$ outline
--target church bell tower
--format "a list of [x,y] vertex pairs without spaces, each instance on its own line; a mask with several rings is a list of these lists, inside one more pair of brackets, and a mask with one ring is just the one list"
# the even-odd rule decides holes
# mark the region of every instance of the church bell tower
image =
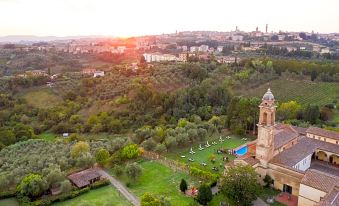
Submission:
[[261,161],[260,162],[262,166],[266,168],[269,161],[273,158],[274,152],[274,128],[275,124],[276,106],[274,102],[274,97],[270,89],[268,89],[266,93],[264,95],[262,99],[262,103],[259,105],[260,111],[258,127],[258,134],[256,148],[256,158]]

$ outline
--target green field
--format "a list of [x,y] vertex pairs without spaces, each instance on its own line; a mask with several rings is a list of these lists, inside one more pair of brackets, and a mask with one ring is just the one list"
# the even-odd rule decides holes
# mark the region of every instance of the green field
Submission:
[[248,88],[239,90],[238,93],[247,97],[256,97],[261,98],[266,91],[270,87],[274,95],[276,100],[280,102],[284,102],[294,100],[303,105],[310,104],[314,104],[323,105],[328,103],[332,103],[334,99],[339,99],[339,83],[316,82],[306,81],[296,81],[290,80],[278,79],[267,83],[254,88]]
[[55,140],[57,137],[57,135],[50,133],[44,133],[37,135],[38,140],[39,139],[43,139],[49,141],[55,141]]
[[119,194],[113,187],[109,185],[98,189],[92,190],[85,194],[83,194],[73,199],[58,203],[54,203],[53,206],[78,206],[82,205],[101,206],[126,206],[131,205],[123,196],[119,196]]
[[48,108],[56,105],[62,101],[62,98],[56,94],[54,92],[52,88],[45,88],[37,87],[39,88],[34,88],[27,90],[24,91],[18,94],[19,97],[21,97],[26,100],[28,104],[34,107],[41,108]]
[[[217,155],[216,150],[220,148],[228,149],[232,149],[237,147],[245,143],[247,141],[241,140],[241,139],[231,135],[231,139],[225,139],[225,137],[222,138],[224,138],[224,142],[220,143],[217,137],[214,141],[218,143],[217,145],[212,145],[211,142],[213,141],[209,141],[210,147],[206,148],[203,150],[198,150],[199,146],[199,144],[194,144],[192,148],[195,153],[195,154],[189,154],[190,148],[182,149],[178,151],[172,152],[167,155],[166,156],[172,159],[173,159],[189,164],[194,165],[200,168],[205,170],[212,171],[212,167],[219,167],[219,169],[221,164],[222,169],[220,169],[220,173],[221,172],[223,171],[223,167],[225,163],[222,159],[225,154],[218,154]],[[215,154],[216,158],[216,160],[214,164],[208,159],[211,154]],[[236,156],[226,154],[229,158],[229,160],[233,160]],[[207,164],[205,167],[199,164],[203,162]],[[194,159],[194,162],[191,162],[187,159],[191,158]],[[184,158],[180,156],[185,156],[185,158]],[[204,145],[203,143],[202,146]]]
[[168,198],[172,205],[186,205],[194,200],[193,199],[182,194],[179,189],[179,186],[181,179],[185,179],[189,185],[193,185],[198,186],[198,183],[192,178],[188,175],[180,172],[175,172],[168,167],[156,162],[152,161],[140,160],[139,164],[142,168],[142,175],[136,183],[132,183],[129,187],[129,190],[140,198],[145,192],[149,192],[161,196],[161,195]]
[[19,206],[19,202],[14,198],[9,198],[1,200],[0,201],[0,206]]

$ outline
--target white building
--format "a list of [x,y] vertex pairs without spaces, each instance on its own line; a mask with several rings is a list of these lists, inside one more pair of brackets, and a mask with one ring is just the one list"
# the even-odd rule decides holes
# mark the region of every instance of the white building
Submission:
[[103,77],[104,75],[104,71],[95,71],[93,75],[93,77]]
[[231,37],[233,41],[243,41],[243,38],[245,38],[241,35],[232,35],[232,37]]
[[201,45],[198,49],[199,52],[207,52],[209,50],[209,46],[207,45]]
[[223,46],[218,46],[217,49],[218,52],[222,52],[223,50]]
[[153,62],[170,61],[176,61],[178,60],[176,56],[171,54],[167,54],[153,53],[145,53],[144,55],[143,53],[144,59],[145,57],[146,62]]
[[190,47],[190,52],[198,52],[199,51],[199,47],[195,46],[191,46],[193,47]]

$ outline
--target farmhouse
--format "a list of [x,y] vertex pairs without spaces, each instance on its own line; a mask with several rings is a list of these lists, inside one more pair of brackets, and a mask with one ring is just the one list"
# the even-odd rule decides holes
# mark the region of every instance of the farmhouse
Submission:
[[79,188],[83,188],[99,180],[100,180],[101,175],[95,170],[93,169],[89,169],[76,173],[74,173],[68,176],[68,178],[75,186]]
[[339,141],[339,133],[325,130],[320,128],[312,127],[306,129],[283,124],[279,124],[275,122],[276,112],[275,98],[269,88],[262,98],[262,102],[259,106],[260,110],[260,114],[258,126],[258,135],[255,146],[256,148],[252,154],[247,154],[234,160],[234,164],[246,164],[254,167],[262,182],[267,175],[273,179],[272,187],[282,191],[282,195],[286,195],[291,199],[297,200],[299,206],[330,205],[339,205]]
[[93,77],[103,77],[105,75],[104,71],[95,71],[93,75]]

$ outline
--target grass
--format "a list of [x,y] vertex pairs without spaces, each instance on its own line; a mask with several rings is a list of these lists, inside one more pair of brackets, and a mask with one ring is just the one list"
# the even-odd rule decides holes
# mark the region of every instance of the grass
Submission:
[[85,194],[83,194],[73,199],[58,203],[54,203],[53,206],[77,206],[81,205],[102,206],[126,206],[131,205],[124,197],[119,195],[118,191],[113,188],[113,187],[109,185],[98,189],[92,190]]
[[254,88],[248,88],[237,91],[243,95],[249,97],[256,97],[261,98],[266,91],[269,86],[274,94],[276,100],[280,102],[286,102],[292,100],[294,100],[303,105],[311,104],[324,105],[328,103],[332,103],[334,99],[339,99],[339,83],[318,82],[304,81],[298,81],[282,79],[277,79],[272,81]]
[[47,88],[37,87],[35,88],[30,88],[32,89],[25,90],[19,93],[18,95],[27,101],[28,104],[34,107],[39,108],[48,108],[56,105],[61,102],[62,102],[62,98],[56,94],[54,92],[52,88]]
[[[142,174],[138,181],[134,183],[129,184],[129,190],[133,193],[140,198],[146,191],[159,196],[163,196],[168,198],[172,205],[186,205],[193,201],[193,199],[182,194],[179,190],[179,186],[181,179],[185,179],[189,185],[193,185],[198,186],[198,184],[193,178],[186,174],[179,172],[174,171],[168,167],[161,164],[153,161],[142,160],[137,163],[142,167]],[[129,182],[123,177],[119,177],[126,183]]]
[[[166,156],[172,159],[180,161],[188,164],[192,164],[200,168],[205,170],[212,171],[212,167],[219,167],[224,168],[223,167],[225,163],[222,159],[225,155],[226,156],[228,157],[230,161],[236,158],[234,157],[236,156],[225,154],[217,154],[216,151],[218,148],[231,149],[235,148],[247,142],[237,137],[233,136],[232,135],[231,139],[225,139],[225,137],[223,137],[225,141],[222,143],[219,142],[217,137],[213,140],[219,144],[215,145],[212,145],[210,139],[209,144],[213,146],[211,146],[201,151],[198,150],[199,144],[194,144],[192,148],[195,153],[193,155],[189,153],[190,149],[190,148],[181,149],[181,150],[169,153]],[[214,164],[209,160],[209,156],[213,154],[216,156],[216,160]],[[191,158],[195,160],[194,162],[187,161],[190,157]],[[206,166],[199,165],[203,162],[207,164]],[[185,155],[185,158],[180,157]],[[222,172],[223,168],[219,171]],[[203,143],[202,146],[204,145]]]
[[6,198],[8,199],[4,199],[0,200],[0,206],[19,206],[19,203],[16,198]]
[[44,133],[37,135],[38,140],[39,139],[43,139],[49,141],[56,141],[54,140],[58,137],[54,134],[50,133]]

